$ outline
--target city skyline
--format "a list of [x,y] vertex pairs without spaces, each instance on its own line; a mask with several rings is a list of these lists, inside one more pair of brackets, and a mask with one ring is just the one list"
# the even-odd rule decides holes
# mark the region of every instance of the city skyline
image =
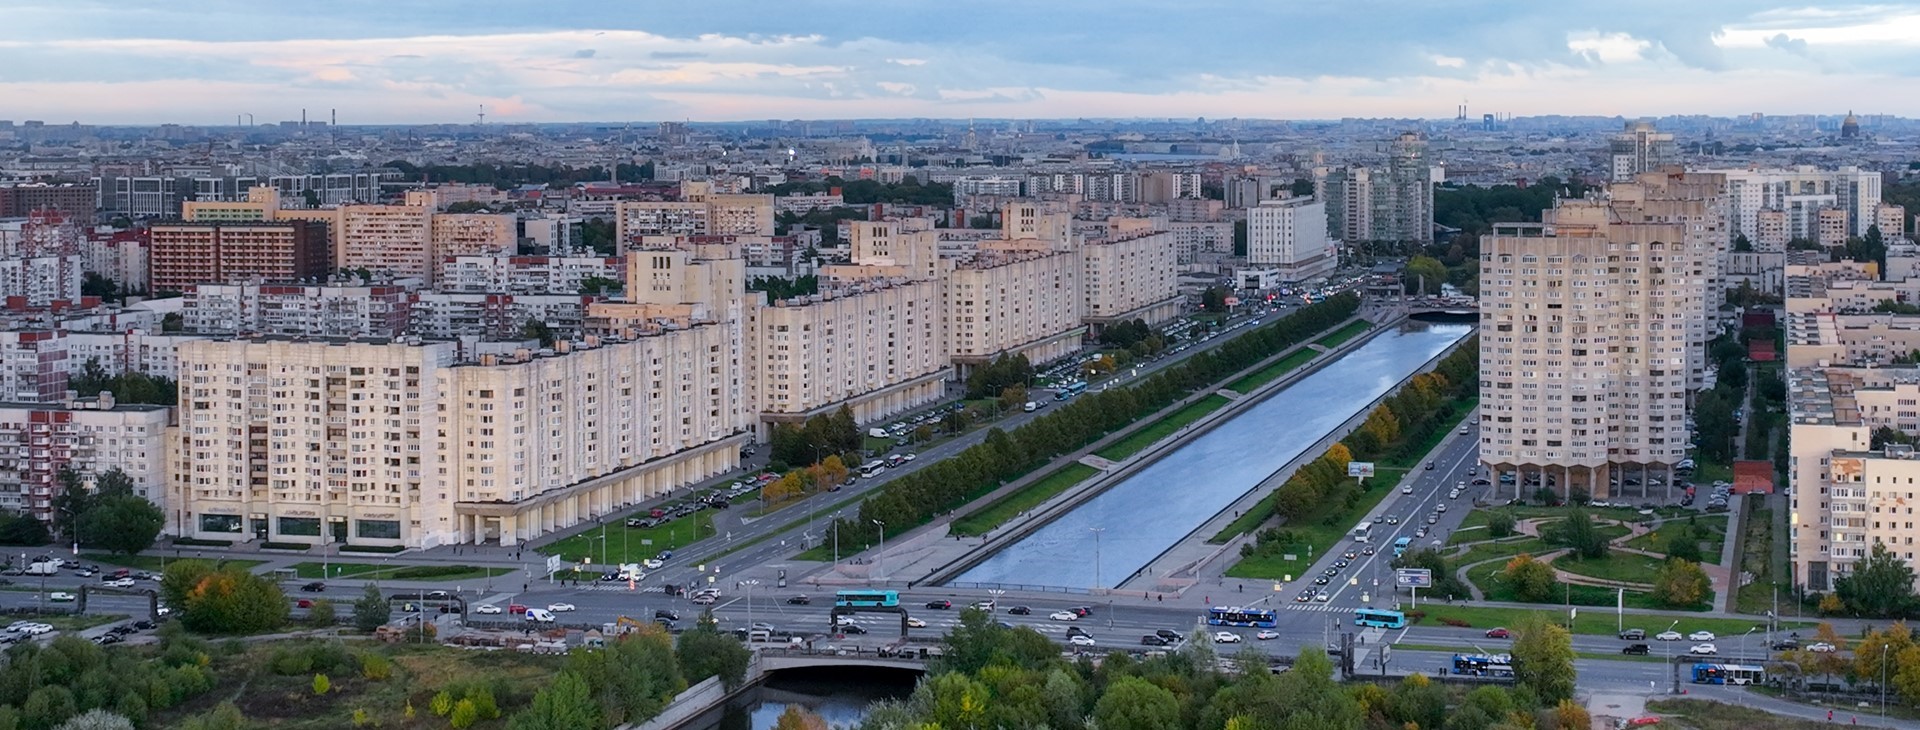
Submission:
[[1842,113],[1920,115],[1920,103],[1886,91],[1920,53],[1920,7],[1900,4],[1807,6],[1714,0],[1675,7],[1634,0],[1601,8],[1543,7],[1490,0],[1436,9],[1382,1],[1329,7],[1060,2],[1037,7],[992,3],[875,13],[868,7],[829,1],[803,7],[742,2],[737,12],[644,14],[611,3],[556,18],[538,7],[483,2],[460,10],[343,1],[322,12],[219,0],[175,3],[33,2],[12,9],[10,28],[0,31],[0,57],[17,72],[0,82],[12,116],[53,122],[229,124],[243,113],[262,123],[337,113],[345,124],[472,122],[483,106],[489,122],[552,122],[625,119],[911,118],[1240,117],[1260,118],[1449,117],[1465,102],[1470,114]]

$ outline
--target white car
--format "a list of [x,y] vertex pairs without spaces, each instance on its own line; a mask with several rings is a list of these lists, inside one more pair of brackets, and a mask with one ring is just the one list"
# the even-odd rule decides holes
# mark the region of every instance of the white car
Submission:
[[503,609],[496,605],[490,604],[482,604],[474,608],[475,613],[482,614],[499,614],[503,613]]
[[1696,631],[1688,635],[1688,640],[1696,642],[1710,642],[1716,640],[1716,635],[1709,631],[1702,630]]
[[75,594],[64,592],[53,592],[48,595],[49,600],[56,602],[71,602],[76,600]]
[[1832,644],[1824,642],[1817,642],[1807,646],[1807,650],[1816,653],[1832,653],[1837,651],[1837,647]]
[[927,623],[924,620],[916,618],[908,618],[906,624],[912,628],[923,628],[927,627]]
[[34,623],[24,627],[18,632],[31,636],[38,636],[52,632],[54,629],[51,625],[42,623]]
[[1316,597],[1317,602],[1328,602],[1331,600],[1332,594],[1329,592],[1322,591]]
[[1689,653],[1697,655],[1712,655],[1717,654],[1717,647],[1711,643],[1703,643],[1695,645],[1689,649]]
[[1075,613],[1066,611],[1057,611],[1050,614],[1049,618],[1056,621],[1077,621],[1079,615]]
[[1239,643],[1243,640],[1238,634],[1226,631],[1215,632],[1213,639],[1215,643]]
[[117,588],[130,588],[134,587],[136,583],[134,579],[130,578],[123,578],[107,582],[104,585],[108,587]]
[[970,607],[990,612],[994,610],[996,605],[994,600],[989,599],[974,602]]
[[1654,638],[1661,641],[1680,641],[1683,637],[1679,632],[1670,630],[1657,634]]
[[1076,646],[1094,646],[1096,642],[1092,637],[1085,635],[1074,635],[1069,638],[1069,643]]
[[1270,640],[1279,638],[1280,634],[1276,631],[1268,629],[1259,631],[1256,635],[1255,638],[1259,640]]
[[649,570],[658,570],[664,567],[664,562],[657,559],[646,559],[641,562],[643,567]]
[[1413,488],[1410,484],[1402,487],[1402,494],[1413,494]]
[[554,613],[567,612],[571,612],[578,609],[574,604],[566,603],[553,603],[548,606],[547,610]]
[[855,622],[853,616],[847,615],[842,615],[834,617],[834,622],[835,626],[841,627],[853,625]]

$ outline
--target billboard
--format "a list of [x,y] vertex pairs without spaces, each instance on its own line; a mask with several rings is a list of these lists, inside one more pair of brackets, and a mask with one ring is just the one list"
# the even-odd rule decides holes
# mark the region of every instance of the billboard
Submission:
[[1366,478],[1374,476],[1375,470],[1375,464],[1371,462],[1350,461],[1347,468],[1349,477],[1362,478]]
[[1397,587],[1414,588],[1431,588],[1433,584],[1430,570],[1422,568],[1398,568],[1395,577]]

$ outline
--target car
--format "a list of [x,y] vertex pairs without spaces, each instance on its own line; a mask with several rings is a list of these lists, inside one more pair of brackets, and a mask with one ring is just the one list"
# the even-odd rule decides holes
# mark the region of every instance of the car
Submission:
[[846,626],[853,625],[855,621],[853,616],[849,615],[839,615],[833,617],[833,621],[834,625],[843,627]]
[[1438,519],[1439,519],[1438,515],[1429,515],[1426,519],[1426,523],[1430,525],[1437,523]]
[[1709,642],[1714,641],[1717,637],[1713,632],[1704,630],[1699,630],[1688,635],[1688,640],[1696,642]]
[[1511,633],[1509,629],[1502,627],[1487,630],[1483,635],[1487,638],[1495,638],[1506,639],[1511,638]]
[[1080,616],[1074,613],[1066,611],[1057,611],[1049,614],[1049,619],[1057,621],[1076,621]]
[[1279,638],[1280,634],[1276,631],[1269,629],[1264,629],[1256,633],[1255,638],[1259,640],[1270,640]]
[[1310,589],[1299,594],[1296,598],[1295,601],[1303,603],[1312,601],[1315,592]]
[[1683,635],[1676,631],[1669,630],[1660,633],[1654,636],[1655,639],[1661,641],[1678,641],[1682,639]]
[[1364,555],[1370,556],[1375,554],[1376,550],[1373,546],[1370,545],[1363,548],[1361,552]]
[[296,601],[296,608],[312,608],[314,600],[307,598],[301,598]]
[[996,606],[995,600],[990,599],[973,602],[970,607],[990,612],[994,610]]
[[1411,495],[1413,492],[1413,488],[1411,484],[1405,486],[1401,489],[1402,494]]
[[1775,651],[1787,651],[1798,650],[1801,646],[1798,641],[1788,639],[1775,642],[1769,647]]
[[1065,635],[1070,636],[1091,635],[1085,630],[1078,626],[1069,626],[1065,632]]
[[152,630],[158,626],[152,621],[142,619],[144,620],[135,621],[132,625],[136,630]]
[[1349,562],[1345,560],[1337,560],[1332,566],[1333,568],[1338,569],[1343,569],[1350,566]]
[[784,603],[791,605],[810,605],[811,598],[804,594],[788,597]]
[[1472,480],[1471,484],[1478,486],[1489,486],[1493,483],[1485,477],[1479,477]]
[[1690,647],[1689,653],[1696,655],[1713,655],[1717,654],[1717,647],[1711,643],[1701,643]]
[[1154,632],[1155,635],[1172,643],[1179,643],[1183,638],[1182,633],[1167,629],[1159,629]]
[[1372,520],[1376,524],[1383,523],[1387,519],[1383,516],[1377,516]]
[[913,628],[926,628],[927,624],[923,619],[909,617],[906,622],[908,627]]
[[1213,636],[1214,643],[1240,643],[1242,640],[1241,636],[1233,632],[1225,631],[1218,631]]
[[1624,655],[1645,655],[1650,654],[1650,645],[1643,643],[1635,643],[1622,648],[1621,653]]
[[135,586],[135,580],[131,578],[121,578],[116,580],[108,581],[103,585],[114,588],[131,588]]
[[1347,560],[1352,560],[1357,559],[1358,555],[1355,551],[1349,550],[1342,555]]
[[1436,506],[1436,511],[1440,513],[1445,513],[1448,508],[1446,504],[1443,503]]
[[669,609],[656,609],[652,616],[657,619],[666,619],[672,621],[677,621],[681,619],[680,614],[676,611]]
[[319,581],[314,581],[303,585],[300,589],[304,592],[323,592],[326,588],[326,583]]
[[1092,636],[1080,635],[1069,636],[1069,644],[1076,646],[1094,646],[1096,643]]
[[772,624],[765,622],[755,622],[750,625],[750,630],[757,630],[770,632],[774,630],[774,626]]
[[109,633],[96,637],[92,641],[99,645],[105,645],[119,643],[124,640],[121,635]]
[[1448,499],[1458,499],[1461,494],[1460,490],[1451,490],[1448,495]]
[[1338,575],[1340,569],[1330,567],[1324,571],[1323,570],[1323,575],[1329,577],[1333,577]]
[[492,604],[482,604],[475,607],[474,612],[480,614],[495,615],[504,612],[499,606]]
[[1424,526],[1417,529],[1414,534],[1414,538],[1424,538],[1428,533],[1429,528]]
[[48,595],[49,600],[56,602],[68,602],[75,601],[76,597],[74,594],[65,592],[53,592]]
[[1329,602],[1333,595],[1329,592],[1323,591],[1317,594],[1316,599],[1319,602]]
[[1399,519],[1395,516],[1388,516],[1386,519],[1387,524],[1391,525],[1395,525],[1399,524]]
[[1807,646],[1807,650],[1816,653],[1832,653],[1837,651],[1837,647],[1831,643],[1821,642],[1817,642]]
[[554,613],[567,612],[571,612],[578,609],[574,604],[561,602],[548,605],[547,610]]
[[1147,646],[1167,646],[1169,641],[1157,635],[1148,634],[1141,637],[1140,645]]
[[1316,585],[1328,585],[1332,578],[1322,575],[1324,576],[1318,576],[1312,581]]
[[1426,470],[1434,470],[1436,465],[1434,461],[1427,461],[1424,468]]
[[1646,639],[1646,632],[1642,629],[1634,628],[1636,629],[1628,629],[1620,631],[1617,635],[1620,640],[1639,641]]
[[952,602],[948,600],[936,600],[925,603],[925,609],[946,610],[952,608]]
[[642,561],[642,566],[648,570],[658,570],[665,566],[664,561],[657,559],[648,559]]
[[837,627],[838,632],[843,634],[864,635],[869,633],[865,628],[855,624],[848,625]]

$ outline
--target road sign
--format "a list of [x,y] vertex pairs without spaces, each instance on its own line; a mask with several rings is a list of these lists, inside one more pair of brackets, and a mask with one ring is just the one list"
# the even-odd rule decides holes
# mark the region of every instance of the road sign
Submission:
[[1416,568],[1398,568],[1395,575],[1397,587],[1414,588],[1431,588],[1433,583],[1430,569]]
[[1349,477],[1364,478],[1368,478],[1374,476],[1375,466],[1374,462],[1366,462],[1350,461],[1347,468]]
[[559,555],[548,556],[546,563],[547,571],[551,573],[560,571],[563,563]]

